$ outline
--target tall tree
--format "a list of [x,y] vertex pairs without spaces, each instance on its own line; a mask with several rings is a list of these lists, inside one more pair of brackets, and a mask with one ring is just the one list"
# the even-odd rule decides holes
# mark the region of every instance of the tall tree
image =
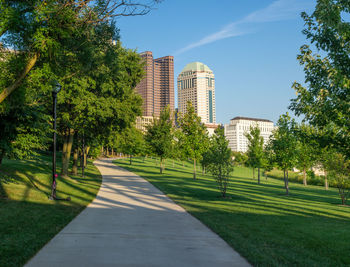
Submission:
[[248,148],[247,153],[248,159],[247,164],[253,168],[253,174],[256,167],[257,169],[258,167],[258,184],[260,184],[260,168],[263,167],[265,158],[264,157],[264,140],[260,133],[261,133],[259,128],[257,125],[254,127],[250,127],[250,131],[247,133],[245,135],[248,140]]
[[[70,44],[80,39],[79,47],[85,47],[85,39],[77,38],[78,34],[92,27],[103,25],[110,23],[113,18],[120,16],[127,16],[142,15],[146,14],[150,11],[153,4],[160,1],[151,1],[147,4],[131,0],[102,0],[52,1],[30,0],[26,1],[18,0],[0,0],[0,40],[7,46],[12,47],[21,52],[22,60],[21,68],[14,70],[12,77],[5,84],[0,86],[0,103],[15,90],[21,85],[28,75],[37,65],[40,61],[48,64],[53,68],[57,67],[57,64],[62,64],[61,58],[64,54],[75,53],[74,49]],[[68,73],[66,77],[79,74],[79,72],[74,73]],[[85,68],[90,68],[90,64],[85,64]],[[90,58],[85,54],[85,61]]]
[[277,125],[277,129],[273,131],[273,134],[270,139],[271,147],[275,155],[275,159],[276,163],[284,172],[284,178],[286,193],[286,195],[289,195],[288,171],[294,167],[296,160],[296,152],[297,140],[293,131],[295,124],[295,120],[291,119],[288,113],[287,114],[281,115],[278,121]]
[[[49,91],[51,89],[51,85],[41,80],[46,78],[49,72],[44,69],[33,71],[26,82],[22,83],[18,90],[9,97],[7,101],[0,104],[0,165],[3,157],[26,158],[34,154],[36,150],[46,149],[48,142],[48,135],[51,129],[49,124],[50,118],[49,113],[44,104],[48,102],[51,103],[51,99]],[[9,79],[12,79],[14,69],[21,68],[21,55],[4,49],[0,45],[0,86],[6,84]]]
[[167,157],[171,156],[173,142],[174,138],[172,125],[174,124],[171,119],[170,110],[169,106],[167,106],[161,111],[159,119],[155,117],[153,119],[153,123],[147,126],[147,132],[145,137],[146,143],[147,141],[149,147],[153,153],[160,158],[160,173],[162,174],[164,170],[164,161]]
[[195,110],[190,101],[187,104],[187,113],[183,115],[179,122],[182,131],[180,143],[185,155],[189,158],[193,160],[193,178],[196,179],[196,164],[202,157],[202,153],[206,150],[206,146],[208,138],[207,131],[205,127],[201,122],[200,118],[195,112]]
[[213,175],[218,185],[220,191],[223,198],[225,198],[230,175],[233,170],[233,162],[230,149],[228,146],[228,139],[227,141],[224,134],[224,130],[222,127],[218,127],[215,131],[215,134],[211,137],[209,149],[205,152],[205,159],[208,172]]
[[[78,77],[74,76],[68,79],[64,80],[63,85],[64,90],[58,94],[58,109],[61,115],[59,119],[59,128],[63,137],[62,172],[63,176],[68,174],[68,167],[73,139],[73,135],[77,132],[84,135],[87,141],[92,140],[100,136],[108,136],[130,126],[141,113],[141,97],[135,93],[134,89],[136,85],[141,79],[143,74],[142,67],[140,63],[140,57],[133,51],[123,48],[119,42],[115,45],[109,42],[115,32],[113,25],[107,26],[94,34],[90,32],[90,40],[94,41],[97,45],[91,44],[90,53],[94,60],[94,71],[90,71]],[[90,44],[87,40],[87,45]],[[86,143],[87,147],[90,145]]]
[[318,49],[319,54],[314,53],[308,45],[303,45],[298,60],[304,67],[306,87],[299,83],[295,82],[293,86],[298,96],[291,101],[290,109],[294,111],[296,115],[304,115],[306,121],[324,132],[322,145],[327,146],[332,146],[345,155],[350,159],[350,111],[349,107],[350,99],[350,24],[346,18],[349,14],[350,10],[350,2],[342,0],[318,0],[315,10],[311,15],[302,12],[306,27],[303,32],[312,45]]

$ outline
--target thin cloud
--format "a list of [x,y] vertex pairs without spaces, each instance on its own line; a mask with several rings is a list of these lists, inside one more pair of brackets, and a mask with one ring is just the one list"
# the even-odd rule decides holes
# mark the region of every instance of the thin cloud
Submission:
[[260,23],[274,22],[293,19],[297,17],[302,11],[307,11],[315,4],[311,2],[303,0],[276,0],[268,6],[264,8],[251,13],[246,16],[242,19],[231,23],[225,26],[220,30],[203,38],[196,42],[192,43],[181,49],[175,52],[175,55],[178,55],[197,47],[198,47],[223,39],[245,35],[251,33],[252,31],[249,26]]
[[223,39],[243,35],[248,33],[239,29],[237,26],[238,22],[234,23],[231,23],[227,25],[219,31],[207,36],[203,38],[197,42],[195,42],[179,50],[175,53],[177,55],[197,47],[210,43]]

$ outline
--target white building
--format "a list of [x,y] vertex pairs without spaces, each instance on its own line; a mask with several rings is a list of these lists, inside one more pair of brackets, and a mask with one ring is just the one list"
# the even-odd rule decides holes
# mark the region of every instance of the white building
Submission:
[[211,136],[215,133],[215,131],[218,127],[222,127],[221,126],[220,124],[215,124],[212,123],[208,124],[204,124],[207,130],[208,135]]
[[258,126],[261,132],[261,136],[263,137],[264,141],[264,145],[266,145],[271,135],[274,128],[273,122],[269,120],[263,119],[250,118],[242,117],[236,117],[230,120],[230,124],[225,124],[225,136],[229,142],[229,146],[232,151],[246,152],[248,148],[248,141],[246,137],[245,138],[245,133],[249,132],[251,126],[253,127]]
[[178,93],[178,105],[180,114],[185,114],[187,110],[187,102],[190,101],[194,108],[196,113],[201,119],[203,123],[216,123],[215,92],[215,79],[213,73],[208,66],[200,62],[193,62],[188,64],[187,64],[179,75],[177,79]]

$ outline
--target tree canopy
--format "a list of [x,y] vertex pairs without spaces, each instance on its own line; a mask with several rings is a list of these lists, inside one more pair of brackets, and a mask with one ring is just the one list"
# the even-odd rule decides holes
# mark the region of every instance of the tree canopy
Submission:
[[229,181],[229,177],[233,170],[233,162],[231,154],[231,150],[228,146],[228,141],[225,137],[224,133],[224,129],[222,127],[218,127],[215,131],[215,134],[211,137],[208,149],[203,156],[205,159],[205,165],[209,173],[213,175],[218,185],[222,197],[226,198],[226,192]]
[[164,169],[163,160],[168,157],[171,156],[171,152],[174,138],[173,131],[172,127],[173,123],[171,119],[170,110],[169,106],[164,107],[161,112],[159,118],[153,118],[153,123],[147,126],[147,132],[145,136],[145,139],[152,153],[160,158],[160,173],[163,173]]
[[247,155],[248,157],[247,164],[252,167],[254,172],[254,168],[258,168],[258,182],[260,185],[260,168],[264,166],[264,140],[262,136],[261,137],[261,132],[257,124],[256,126],[252,127],[250,127],[250,131],[247,133],[245,135],[248,141],[248,146]]
[[190,101],[187,104],[187,113],[183,115],[180,119],[180,126],[181,130],[180,139],[180,145],[186,156],[194,161],[194,167],[193,178],[196,179],[196,162],[202,158],[202,154],[206,149],[208,142],[208,136],[207,131],[199,116],[195,112],[195,110]]
[[306,27],[303,31],[309,41],[319,52],[319,54],[313,52],[309,45],[303,45],[298,56],[299,63],[304,66],[306,87],[296,81],[292,86],[296,91],[297,97],[291,101],[290,109],[294,111],[296,115],[305,115],[305,120],[322,131],[324,135],[319,140],[322,146],[332,146],[349,158],[350,156],[350,96],[349,92],[350,88],[350,23],[343,17],[350,14],[350,2],[342,0],[318,0],[315,11],[310,15],[303,13],[302,14]]

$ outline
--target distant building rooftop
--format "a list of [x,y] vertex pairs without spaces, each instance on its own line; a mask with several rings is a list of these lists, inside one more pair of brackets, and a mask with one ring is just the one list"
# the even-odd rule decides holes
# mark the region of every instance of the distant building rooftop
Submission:
[[207,123],[203,124],[208,128],[212,128],[215,129],[219,127],[220,125],[221,124],[211,123]]
[[245,120],[258,121],[267,122],[271,122],[272,124],[272,121],[266,119],[252,118],[246,117],[242,117],[238,116],[240,117],[235,117],[232,119],[230,120]]
[[212,72],[212,70],[206,65],[200,62],[194,62],[187,64],[182,71],[182,72],[191,71],[205,71]]

